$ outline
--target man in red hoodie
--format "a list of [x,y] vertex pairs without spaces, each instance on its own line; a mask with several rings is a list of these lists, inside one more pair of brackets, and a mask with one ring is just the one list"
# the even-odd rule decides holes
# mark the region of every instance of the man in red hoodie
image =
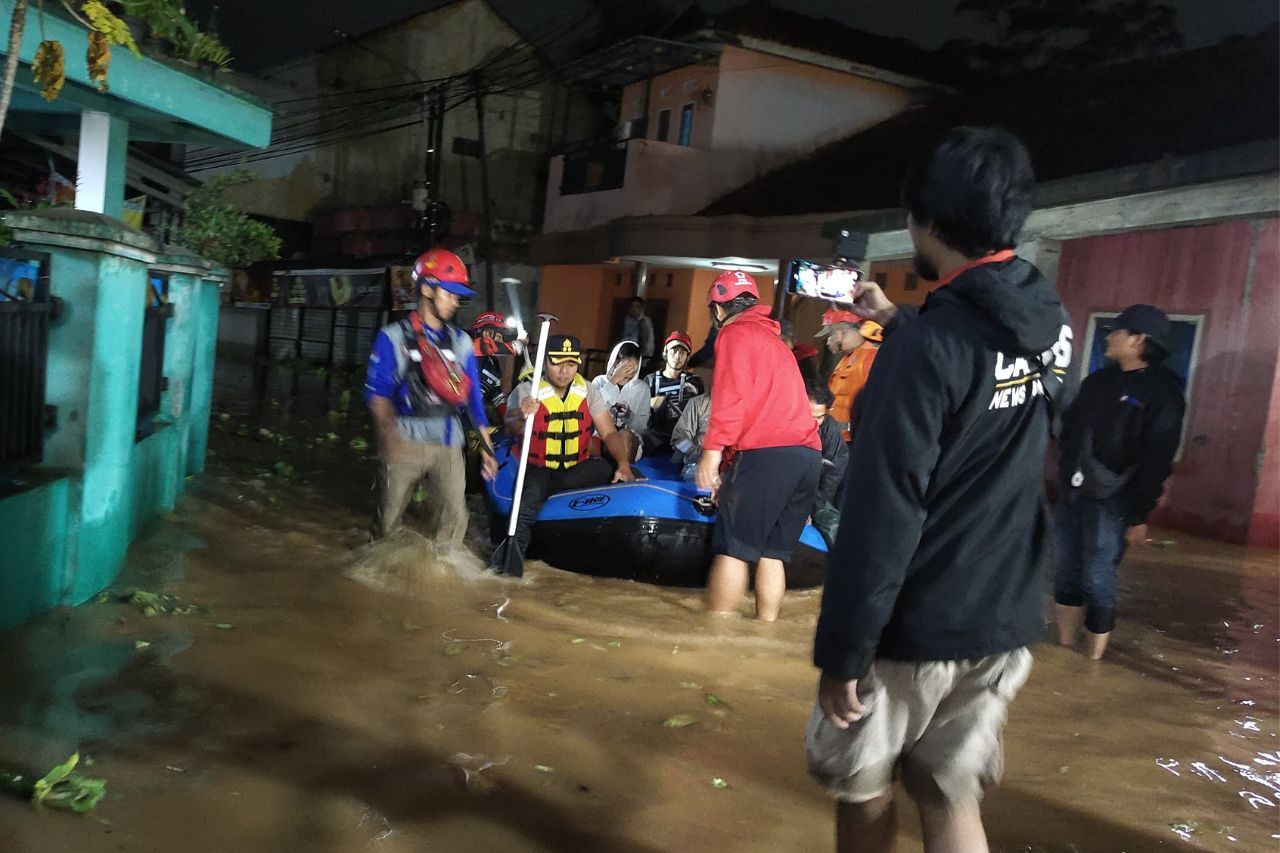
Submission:
[[[786,589],[784,562],[789,560],[803,530],[820,477],[822,461],[820,439],[797,362],[779,335],[779,324],[769,317],[769,306],[760,304],[756,281],[744,271],[721,272],[710,289],[708,303],[719,330],[715,343],[715,365],[711,396],[711,416],[696,474],[697,485],[718,495],[718,517],[712,539],[714,557],[706,592],[707,609],[718,614],[735,614],[748,587],[749,564],[755,563],[756,619],[775,621]],[[719,472],[726,448],[736,451],[722,484]]]

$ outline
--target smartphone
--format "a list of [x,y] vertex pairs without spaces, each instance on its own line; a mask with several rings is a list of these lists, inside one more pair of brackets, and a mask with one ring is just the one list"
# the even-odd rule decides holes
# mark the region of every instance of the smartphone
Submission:
[[789,293],[841,303],[852,304],[858,296],[860,284],[860,272],[856,269],[838,266],[819,264],[801,259],[789,260],[786,270],[786,286]]

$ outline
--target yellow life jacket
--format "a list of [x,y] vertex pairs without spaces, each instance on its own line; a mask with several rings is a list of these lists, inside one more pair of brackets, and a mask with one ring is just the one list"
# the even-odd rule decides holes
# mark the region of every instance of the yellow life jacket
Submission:
[[568,469],[589,458],[592,421],[587,402],[588,385],[581,375],[576,375],[563,399],[550,383],[544,383],[539,390],[539,408],[535,416],[529,454],[530,463],[549,469]]

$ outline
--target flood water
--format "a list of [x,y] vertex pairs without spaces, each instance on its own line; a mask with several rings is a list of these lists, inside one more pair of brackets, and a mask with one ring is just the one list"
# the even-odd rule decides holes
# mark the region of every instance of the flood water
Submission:
[[[808,658],[819,592],[789,593],[780,623],[705,618],[697,593],[573,575],[533,562],[523,582],[488,577],[475,557],[438,555],[414,533],[368,547],[373,465],[359,449],[365,417],[350,376],[277,371],[266,378],[224,367],[220,373],[209,471],[191,483],[176,512],[153,524],[135,544],[117,589],[139,588],[173,595],[199,612],[149,617],[115,600],[54,612],[0,639],[0,766],[51,767],[77,749],[94,760],[89,772],[107,780],[108,797],[91,815],[39,812],[16,800],[0,799],[0,852],[55,851],[794,851],[831,849],[833,810],[804,771],[802,737],[817,678]],[[1277,555],[1157,531],[1165,546],[1139,549],[1121,569],[1121,623],[1108,659],[1098,664],[1050,645],[1038,648],[1032,677],[1010,710],[1005,783],[988,796],[985,812],[993,849],[1014,851],[1276,850],[1280,836]],[[920,849],[912,811],[904,808],[900,850]],[[488,534],[479,512],[471,533],[478,554]]]

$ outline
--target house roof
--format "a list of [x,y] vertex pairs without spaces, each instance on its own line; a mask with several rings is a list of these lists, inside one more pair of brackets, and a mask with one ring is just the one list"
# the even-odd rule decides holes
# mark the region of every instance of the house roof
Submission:
[[981,78],[943,53],[922,48],[904,39],[879,35],[856,29],[830,18],[805,15],[775,6],[766,0],[749,1],[709,17],[701,28],[716,31],[726,41],[732,42],[735,35],[768,41],[896,73],[919,80],[957,88],[977,81]]
[[[1028,144],[1040,183],[1236,149],[1244,156],[1214,158],[1191,173],[1168,167],[1156,179],[1162,187],[1277,169],[1276,133],[1280,122],[1280,32],[1274,27],[1255,36],[1233,38],[1215,47],[1066,74],[1039,74],[996,87],[937,99],[902,113],[875,127],[826,146],[802,160],[780,168],[720,198],[702,212],[711,215],[777,216],[891,208],[898,206],[900,184],[911,162],[947,129],[961,124],[1004,126]],[[1160,187],[1129,186],[1094,193],[1098,196]]]

